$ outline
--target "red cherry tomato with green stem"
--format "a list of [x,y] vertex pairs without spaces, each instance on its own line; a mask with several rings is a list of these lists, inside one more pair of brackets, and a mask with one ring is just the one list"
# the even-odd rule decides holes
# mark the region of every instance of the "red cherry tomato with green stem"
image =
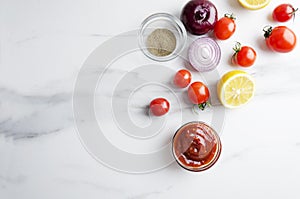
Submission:
[[190,101],[194,104],[198,105],[198,107],[202,110],[204,110],[207,105],[209,105],[208,100],[210,96],[210,93],[208,88],[204,83],[200,82],[195,82],[191,84],[188,89],[188,96]]
[[291,51],[295,48],[297,39],[295,34],[292,30],[285,26],[278,26],[274,28],[273,28],[270,26],[266,26],[263,30],[266,43],[266,44],[271,50],[282,53],[287,53]]
[[238,65],[244,67],[249,67],[253,65],[256,59],[256,52],[252,47],[246,46],[242,46],[241,43],[237,42],[233,49],[235,52],[232,57],[232,62],[234,65]]
[[174,77],[174,81],[173,81],[176,86],[180,88],[184,88],[188,86],[190,84],[192,77],[191,73],[188,70],[182,69],[180,70],[176,73]]
[[164,98],[157,98],[153,100],[150,103],[150,111],[151,111],[153,115],[157,116],[161,116],[165,114],[169,111],[170,105],[168,101]]
[[235,31],[236,27],[235,20],[236,19],[233,14],[225,14],[224,17],[223,17],[217,21],[214,27],[214,33],[217,39],[224,40],[225,40],[231,37]]
[[299,8],[295,9],[291,4],[280,4],[274,9],[272,14],[273,20],[280,22],[285,22],[290,20],[290,19],[295,17],[295,13],[298,9]]

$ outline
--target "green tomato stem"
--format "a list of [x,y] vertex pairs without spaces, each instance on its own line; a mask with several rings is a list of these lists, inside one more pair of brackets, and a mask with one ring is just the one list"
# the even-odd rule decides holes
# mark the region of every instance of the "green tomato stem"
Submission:
[[264,33],[264,37],[267,38],[271,35],[273,29],[272,26],[268,26],[270,25],[266,26],[263,28]]
[[295,14],[298,10],[298,8],[294,9],[295,10],[291,13],[290,14],[294,16],[292,16],[293,18],[293,23],[295,19]]
[[227,13],[223,16],[229,18],[233,20],[236,20],[236,18],[234,14],[232,12],[231,14]]
[[198,104],[198,108],[203,111],[208,105],[210,107],[211,106],[209,102],[208,101],[203,103]]
[[242,46],[240,42],[236,42],[235,47],[234,45],[233,50],[235,51],[235,55],[236,54],[240,51]]

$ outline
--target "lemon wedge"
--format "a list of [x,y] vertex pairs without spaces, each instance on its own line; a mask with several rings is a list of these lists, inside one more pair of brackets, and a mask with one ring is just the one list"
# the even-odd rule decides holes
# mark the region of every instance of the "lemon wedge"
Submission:
[[222,76],[217,85],[218,98],[223,105],[228,108],[237,108],[241,106],[246,104],[253,98],[255,90],[255,83],[253,77],[249,74],[244,71],[238,70],[234,70],[229,72]]
[[257,10],[265,7],[269,4],[271,0],[238,0],[241,5],[246,8],[252,10]]

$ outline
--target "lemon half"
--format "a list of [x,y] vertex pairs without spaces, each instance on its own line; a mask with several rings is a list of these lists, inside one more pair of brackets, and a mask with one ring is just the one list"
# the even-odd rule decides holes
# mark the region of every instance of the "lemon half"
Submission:
[[234,70],[225,74],[219,81],[217,85],[217,89],[218,95],[220,101],[225,107],[230,108],[237,108],[246,104],[253,98],[255,91],[255,83],[253,77],[249,74],[244,71],[238,70]]
[[265,7],[269,4],[271,0],[238,0],[240,4],[244,7],[248,9],[255,10],[257,10]]

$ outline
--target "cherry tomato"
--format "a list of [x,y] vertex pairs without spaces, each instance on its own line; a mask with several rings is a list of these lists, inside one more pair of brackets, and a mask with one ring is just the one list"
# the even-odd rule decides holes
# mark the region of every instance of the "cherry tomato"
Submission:
[[200,109],[203,111],[206,106],[208,102],[207,102],[210,96],[210,94],[209,90],[205,84],[201,82],[195,82],[191,84],[188,89],[188,95],[189,99],[193,104],[197,104]]
[[281,22],[285,22],[289,20],[293,17],[295,17],[295,12],[299,9],[295,9],[291,4],[279,4],[273,11],[272,16],[275,21]]
[[274,28],[270,27],[272,26],[268,26],[264,28],[264,35],[267,46],[272,50],[277,52],[286,53],[291,51],[295,48],[297,39],[295,34],[292,30],[285,26],[278,26]]
[[233,14],[225,14],[225,16],[218,20],[215,25],[214,28],[214,33],[216,37],[217,38],[221,40],[225,40],[232,36],[235,31],[236,27],[235,20],[235,16],[234,18]]
[[170,105],[168,101],[164,98],[157,98],[153,100],[150,103],[150,109],[153,115],[157,116],[161,116],[165,114],[169,111]]
[[248,67],[253,65],[256,59],[256,52],[252,47],[246,46],[241,46],[241,45],[238,41],[233,49],[235,52],[232,57],[232,63],[236,65],[238,65],[244,67]]
[[179,70],[175,75],[174,79],[174,83],[177,87],[181,88],[185,88],[186,87],[190,84],[192,77],[191,73],[187,70],[183,69],[181,70]]

